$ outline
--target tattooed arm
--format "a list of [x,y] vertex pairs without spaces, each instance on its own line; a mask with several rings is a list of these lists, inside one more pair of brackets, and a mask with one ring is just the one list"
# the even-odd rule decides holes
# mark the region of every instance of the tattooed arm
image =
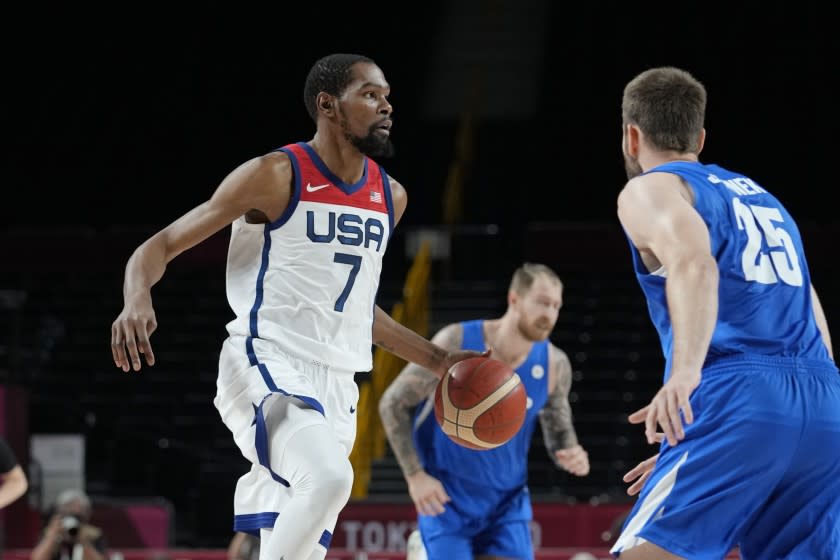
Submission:
[[[390,384],[379,401],[379,411],[388,441],[408,484],[410,494],[419,513],[430,515],[435,515],[443,512],[443,504],[450,500],[439,481],[425,473],[413,444],[412,433],[413,428],[412,411],[422,401],[433,394],[438,381],[438,375],[414,363],[409,363]],[[461,346],[463,330],[461,324],[451,324],[439,331],[432,339],[435,344],[449,351],[457,350]]]
[[[415,406],[434,393],[439,378],[433,373],[414,363],[408,363],[385,391],[379,402],[379,411],[385,432],[395,456],[400,464],[403,474],[407,477],[422,469],[412,441],[412,413]],[[445,327],[432,338],[433,342],[447,350],[460,348],[462,337],[462,325],[453,324]]]
[[572,419],[571,407],[568,399],[572,380],[572,369],[567,354],[552,344],[549,348],[549,398],[539,415],[545,445],[549,455],[558,467],[578,476],[585,476],[589,471],[588,454],[579,443]]

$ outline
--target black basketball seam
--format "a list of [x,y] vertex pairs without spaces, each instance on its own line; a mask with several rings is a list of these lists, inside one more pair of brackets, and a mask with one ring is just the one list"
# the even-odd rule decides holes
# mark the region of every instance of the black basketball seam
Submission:
[[[489,364],[492,364],[491,359],[489,358],[484,360],[475,368],[471,369],[469,376],[463,381],[466,383],[483,368]],[[496,404],[511,395],[511,393],[517,386],[521,385],[521,378],[519,383],[499,400]],[[490,395],[488,395],[473,404],[470,408],[474,408],[486,400]],[[518,375],[512,368],[503,362],[495,360],[506,367],[513,373],[509,376]],[[508,380],[506,378],[502,383],[493,388],[489,393],[492,394]]]

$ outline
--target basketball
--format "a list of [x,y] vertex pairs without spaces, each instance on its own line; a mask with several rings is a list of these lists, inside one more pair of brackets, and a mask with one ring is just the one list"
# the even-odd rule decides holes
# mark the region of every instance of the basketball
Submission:
[[482,450],[492,449],[509,441],[520,429],[525,419],[527,394],[517,373],[505,363],[489,357],[472,357],[454,364],[436,386],[434,406],[436,419],[445,434],[454,442],[469,449]]

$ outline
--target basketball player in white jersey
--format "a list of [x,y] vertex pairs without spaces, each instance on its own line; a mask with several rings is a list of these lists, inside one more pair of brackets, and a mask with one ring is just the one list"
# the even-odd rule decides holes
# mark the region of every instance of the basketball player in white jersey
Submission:
[[304,90],[304,102],[317,127],[311,141],[292,143],[243,163],[226,176],[212,196],[143,242],[128,259],[123,288],[124,308],[111,326],[111,343],[114,363],[125,372],[141,370],[141,354],[149,367],[156,362],[149,338],[157,326],[150,293],[173,258],[231,224],[227,269],[227,298],[236,317],[227,325],[228,334],[221,351],[215,405],[242,452],[252,463],[251,470],[239,479],[234,496],[234,530],[261,535],[260,559],[315,560],[324,559],[337,518],[349,498],[353,474],[348,458],[355,438],[358,392],[353,373],[372,369],[372,343],[441,375],[458,360],[488,352],[447,351],[401,325],[375,305],[383,254],[394,228],[407,206],[406,190],[370,157],[392,155],[390,88],[380,68],[369,58],[353,54],[333,54],[316,61],[308,75]]

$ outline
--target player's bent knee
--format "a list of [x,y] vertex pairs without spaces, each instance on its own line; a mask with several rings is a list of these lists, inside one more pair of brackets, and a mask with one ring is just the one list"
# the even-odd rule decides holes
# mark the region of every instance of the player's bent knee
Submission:
[[334,463],[320,465],[314,476],[316,483],[313,491],[316,501],[327,507],[338,510],[345,506],[350,497],[353,480],[353,471],[351,463],[343,458],[342,460]]

